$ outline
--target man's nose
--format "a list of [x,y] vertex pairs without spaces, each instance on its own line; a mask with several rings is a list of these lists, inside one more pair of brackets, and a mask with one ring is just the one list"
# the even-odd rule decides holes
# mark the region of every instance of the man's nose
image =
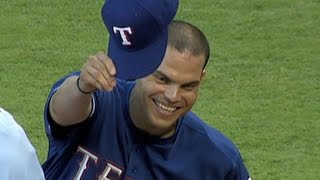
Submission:
[[164,94],[166,99],[170,102],[172,103],[176,102],[180,100],[179,87],[177,86],[171,85],[173,86],[170,86],[166,87]]

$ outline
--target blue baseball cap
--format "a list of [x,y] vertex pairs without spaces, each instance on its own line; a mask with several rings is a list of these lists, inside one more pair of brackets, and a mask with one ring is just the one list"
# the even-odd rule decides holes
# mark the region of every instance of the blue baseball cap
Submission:
[[117,71],[116,76],[118,78],[130,80],[137,79],[148,75],[154,72],[161,63],[164,57],[167,45],[168,37],[168,26],[173,19],[178,9],[179,0],[106,0],[101,11],[103,21],[109,33],[108,56],[112,59]]

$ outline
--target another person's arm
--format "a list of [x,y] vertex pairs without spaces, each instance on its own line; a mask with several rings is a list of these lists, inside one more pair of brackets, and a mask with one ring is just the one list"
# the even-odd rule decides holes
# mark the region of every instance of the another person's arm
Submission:
[[35,150],[24,131],[22,127],[17,123],[12,115],[8,112],[1,108],[0,109],[0,142],[1,146],[0,151],[0,179],[3,180],[14,179],[21,180],[19,179],[38,180],[44,180],[44,175],[40,164]]

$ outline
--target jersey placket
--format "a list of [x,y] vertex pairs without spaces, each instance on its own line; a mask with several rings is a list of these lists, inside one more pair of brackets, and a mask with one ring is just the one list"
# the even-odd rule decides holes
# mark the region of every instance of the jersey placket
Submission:
[[146,164],[145,166],[144,149],[145,145],[143,144],[137,144],[130,153],[130,156],[129,161],[127,166],[126,171],[125,177],[130,177],[133,179],[143,179],[147,178],[147,173],[145,168]]

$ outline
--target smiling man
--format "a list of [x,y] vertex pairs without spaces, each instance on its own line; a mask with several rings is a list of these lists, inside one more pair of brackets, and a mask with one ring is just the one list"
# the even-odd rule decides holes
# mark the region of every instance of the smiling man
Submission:
[[48,158],[43,167],[47,179],[139,179],[151,180],[156,179],[192,180],[197,179],[206,180],[248,180],[249,176],[237,147],[226,137],[216,129],[209,126],[196,115],[191,110],[198,97],[199,86],[205,75],[205,69],[210,53],[209,43],[203,33],[196,27],[186,22],[180,21],[173,21],[169,27],[168,43],[163,60],[158,68],[152,73],[134,81],[126,81],[115,78],[117,70],[111,59],[103,53],[90,56],[80,72],[75,72],[60,80],[54,85],[48,99],[45,111],[46,129],[50,144]]
[[[199,85],[205,73],[203,68],[207,59],[208,47],[204,47],[203,52],[192,52],[191,46],[194,44],[185,44],[191,47],[183,47],[184,49],[176,49],[173,43],[177,43],[178,47],[184,44],[178,44],[181,43],[186,43],[173,38],[184,38],[173,34],[171,38],[172,45],[169,44],[163,61],[159,68],[151,75],[136,81],[135,87],[131,93],[129,110],[134,124],[141,129],[145,130],[150,134],[162,137],[169,137],[173,135],[177,126],[177,120],[184,115],[191,109],[197,98]],[[204,37],[199,37],[200,33],[197,38],[204,38],[197,40],[204,45],[207,43]],[[177,26],[180,24],[176,22],[171,26]],[[172,31],[174,31],[175,27],[173,27]],[[187,34],[182,36],[188,36]]]

